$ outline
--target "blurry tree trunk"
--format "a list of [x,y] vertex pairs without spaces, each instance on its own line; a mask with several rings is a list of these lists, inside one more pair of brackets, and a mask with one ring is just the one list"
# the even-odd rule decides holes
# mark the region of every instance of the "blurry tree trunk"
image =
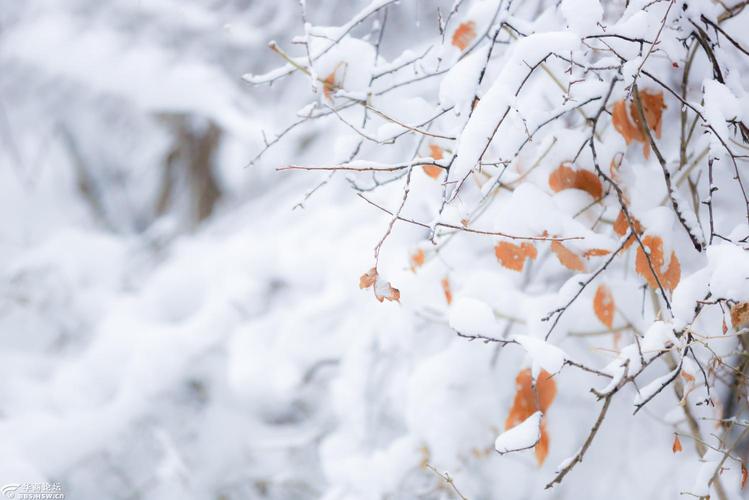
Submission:
[[215,154],[220,143],[221,130],[216,124],[209,120],[188,115],[187,114],[161,114],[160,117],[173,132],[174,142],[163,163],[163,172],[160,190],[156,203],[156,216],[162,215],[171,209],[185,209],[188,226],[193,227],[211,215],[216,203],[222,194],[214,173]]

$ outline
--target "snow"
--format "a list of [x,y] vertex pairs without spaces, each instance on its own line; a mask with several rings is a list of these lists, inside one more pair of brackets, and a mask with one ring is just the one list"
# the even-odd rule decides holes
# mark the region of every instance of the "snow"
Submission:
[[600,4],[599,0],[563,0],[560,5],[561,11],[568,25],[577,33],[581,35],[590,34],[598,30],[597,24],[601,22],[603,15],[603,9]]
[[540,440],[540,427],[543,416],[542,412],[538,411],[516,426],[502,433],[496,438],[494,446],[497,451],[502,454],[528,449],[534,446]]
[[460,333],[470,335],[486,335],[491,336],[498,332],[498,327],[492,310],[490,306],[484,302],[470,297],[459,297],[450,308],[449,317],[449,322],[450,326]]
[[[517,335],[513,338],[526,350],[533,361],[534,365],[544,369],[550,373],[554,374],[560,371],[564,364],[566,357],[565,353],[557,347],[545,341],[525,335]],[[535,374],[539,372],[539,370],[534,369]]]

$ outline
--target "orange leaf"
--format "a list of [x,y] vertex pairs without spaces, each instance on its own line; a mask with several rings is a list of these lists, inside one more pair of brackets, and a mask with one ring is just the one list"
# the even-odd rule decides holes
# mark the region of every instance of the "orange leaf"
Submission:
[[563,163],[550,174],[548,182],[551,189],[555,192],[573,188],[582,190],[587,192],[595,199],[600,198],[603,192],[601,183],[595,174],[586,170],[576,170],[567,164]]
[[586,250],[583,254],[583,256],[588,259],[592,257],[603,256],[607,255],[611,253],[610,250],[604,249],[594,248]]
[[[662,92],[654,93],[647,91],[640,91],[639,94],[647,124],[649,128],[655,132],[656,138],[660,138],[662,129],[662,113],[665,108],[664,98]],[[630,106],[630,110],[633,120],[640,131],[641,129],[641,123],[636,103],[632,102]],[[643,142],[646,140],[643,133]]]
[[575,185],[576,177],[576,173],[574,169],[564,164],[560,164],[550,175],[548,181],[550,187],[554,192],[558,192],[567,189],[573,188]]
[[[649,157],[650,143],[643,129],[637,106],[635,102],[630,103],[629,115],[624,99],[614,103],[612,111],[612,122],[615,128],[623,137],[628,145],[634,140],[644,144],[643,151],[645,158]],[[660,138],[662,130],[662,113],[665,106],[663,92],[653,93],[646,91],[639,91],[640,98],[646,122],[648,128],[654,131],[656,138]]]
[[625,140],[626,144],[630,144],[634,140],[644,142],[644,137],[641,130],[633,124],[627,112],[627,108],[624,100],[619,100],[614,103],[612,114],[612,122],[614,127]]
[[659,280],[664,289],[671,291],[678,285],[680,278],[680,264],[675,252],[671,253],[669,264],[665,272],[663,269],[664,265],[663,242],[659,236],[649,235],[642,239],[643,246],[647,247],[649,251],[650,262],[655,272],[655,276],[651,270],[647,257],[641,246],[637,248],[635,263],[635,269],[647,282],[651,288],[657,288]]
[[[556,384],[548,372],[542,369],[536,381],[534,392],[530,368],[520,370],[516,378],[516,392],[512,407],[505,422],[505,431],[521,423],[538,410],[546,413],[556,396]],[[540,439],[535,448],[536,457],[539,465],[543,463],[548,453],[549,441],[544,421],[542,419]]]
[[400,298],[400,293],[398,289],[392,287],[390,283],[384,280],[378,273],[376,268],[372,268],[360,277],[359,285],[361,289],[372,287],[375,297],[379,302],[383,302],[385,300],[398,302]]
[[359,284],[361,290],[362,289],[368,288],[373,285],[374,285],[377,278],[377,271],[374,267],[366,273],[361,276]]
[[429,144],[430,155],[433,159],[438,161],[444,158],[443,152],[440,146],[437,145],[432,143],[433,144]]
[[747,471],[747,469],[744,463],[742,461],[741,468],[741,489],[743,489],[747,483],[747,479],[749,475]]
[[679,437],[675,433],[672,447],[672,451],[674,454],[682,451],[682,446]]
[[502,265],[504,267],[518,272],[523,270],[524,264],[526,258],[533,260],[537,257],[537,252],[535,246],[530,243],[524,242],[519,245],[504,241],[500,241],[495,247],[495,255]]
[[[624,236],[628,231],[629,227],[627,219],[625,213],[621,209],[613,225],[614,232],[620,236]],[[640,223],[633,217],[631,217],[635,232],[636,231],[639,235],[642,231],[642,227]],[[626,249],[630,247],[634,242],[636,238],[632,234],[625,244],[623,248]]]
[[416,268],[420,267],[424,264],[425,260],[425,254],[424,250],[420,248],[415,253],[410,256],[411,268],[412,271],[415,271]]
[[467,21],[460,24],[453,33],[452,40],[452,45],[460,49],[461,51],[466,49],[476,36],[475,27],[475,23],[472,21]]
[[556,255],[560,263],[569,269],[581,272],[585,272],[585,266],[580,257],[566,247],[558,240],[554,240],[551,244],[551,249]]
[[445,297],[447,304],[450,305],[452,301],[452,294],[451,290],[450,283],[447,277],[446,277],[441,280],[441,284]]
[[604,284],[600,284],[597,289],[594,297],[593,304],[594,311],[599,320],[610,329],[612,328],[615,309],[615,304],[613,296],[608,286]]
[[335,79],[336,75],[336,67],[323,81],[323,94],[327,99],[331,99],[332,94],[337,86]]
[[434,165],[423,165],[422,168],[425,173],[430,177],[433,179],[437,179],[439,177],[443,170],[441,167]]

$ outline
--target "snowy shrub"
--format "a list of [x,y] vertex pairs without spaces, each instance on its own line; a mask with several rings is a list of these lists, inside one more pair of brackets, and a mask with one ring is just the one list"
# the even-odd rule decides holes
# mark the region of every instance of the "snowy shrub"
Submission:
[[[747,2],[644,0],[600,2],[596,0],[455,0],[452,4],[374,0],[340,26],[315,25],[315,3],[300,0],[301,31],[288,44],[268,43],[280,65],[266,73],[243,76],[255,86],[296,78],[308,88],[308,102],[284,130],[270,136],[252,163],[258,164],[271,147],[303,129],[316,134],[328,145],[325,157],[317,163],[279,165],[280,176],[311,174],[311,187],[300,204],[314,225],[315,198],[328,184],[347,183],[350,197],[381,217],[379,231],[365,233],[372,254],[356,256],[361,276],[346,275],[379,302],[370,314],[409,318],[410,322],[345,362],[333,388],[341,427],[321,444],[321,464],[330,487],[325,498],[537,498],[546,489],[561,488],[573,498],[601,498],[621,487],[621,496],[738,498],[746,482],[748,333],[749,329],[749,172],[749,101],[745,89],[749,50]],[[403,374],[408,387],[379,382],[384,369]],[[378,406],[359,407],[374,383]],[[618,485],[625,466],[641,483]],[[386,351],[391,362],[377,361],[377,351]],[[386,363],[365,373],[360,365]]]

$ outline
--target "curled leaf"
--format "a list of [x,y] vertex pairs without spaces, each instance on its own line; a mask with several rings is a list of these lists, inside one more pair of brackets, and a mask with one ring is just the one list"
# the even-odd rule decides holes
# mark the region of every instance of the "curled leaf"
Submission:
[[368,272],[363,274],[360,278],[359,285],[360,289],[364,289],[368,288],[374,284],[377,278],[377,270],[373,266]]
[[615,309],[615,304],[613,296],[608,286],[604,284],[600,284],[595,293],[593,304],[594,312],[599,320],[610,329],[612,328]]
[[555,254],[561,264],[571,270],[581,272],[585,272],[585,267],[584,263],[580,257],[570,250],[559,241],[558,240],[554,240],[551,245],[551,249]]
[[730,308],[731,321],[734,329],[737,331],[746,326],[749,326],[749,302],[741,302],[734,305]]
[[503,267],[516,271],[522,271],[526,259],[536,260],[537,254],[535,246],[529,242],[524,242],[519,245],[504,241],[500,241],[495,247],[495,255]]
[[361,289],[372,287],[375,297],[379,302],[383,302],[384,300],[393,301],[399,301],[400,297],[400,293],[398,289],[392,287],[390,283],[383,279],[378,273],[376,268],[372,268],[360,277],[359,285]]

